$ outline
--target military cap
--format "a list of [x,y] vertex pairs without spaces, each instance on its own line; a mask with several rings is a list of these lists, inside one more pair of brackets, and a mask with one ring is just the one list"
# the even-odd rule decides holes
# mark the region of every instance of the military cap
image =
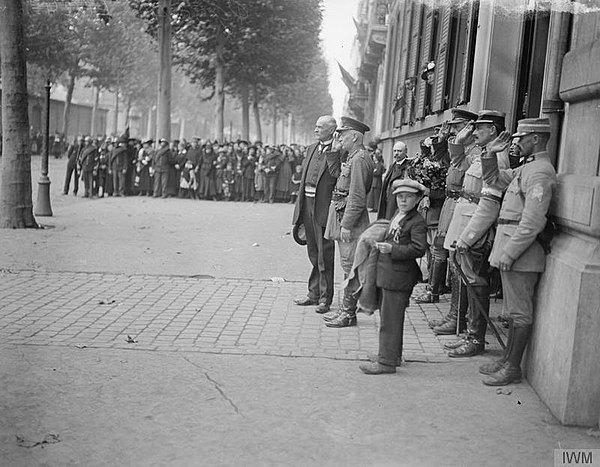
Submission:
[[408,193],[419,194],[424,194],[427,190],[425,186],[418,182],[414,180],[410,179],[396,179],[392,184],[392,194],[396,194],[404,192]]
[[153,139],[145,139],[142,144],[152,144],[154,142]]
[[478,116],[476,113],[466,110],[458,108],[451,109],[452,119],[447,123],[451,124],[464,123],[468,122],[472,120],[477,120]]
[[304,247],[307,243],[306,238],[306,233],[304,224],[296,224],[293,228],[293,237],[296,243]]
[[526,118],[518,121],[517,132],[512,135],[512,137],[519,137],[524,136],[531,133],[551,133],[550,123],[548,118]]
[[477,120],[473,123],[478,124],[494,124],[499,126],[505,128],[505,114],[506,113],[492,110],[484,110],[479,112]]
[[336,131],[341,132],[348,130],[355,130],[363,134],[368,131],[370,131],[370,127],[367,125],[355,119],[348,117],[341,117],[341,126]]
[[90,136],[86,136],[84,140],[86,142],[92,142],[93,140],[94,139]]
[[168,140],[164,138],[160,138],[159,141],[159,143],[167,143],[168,145]]

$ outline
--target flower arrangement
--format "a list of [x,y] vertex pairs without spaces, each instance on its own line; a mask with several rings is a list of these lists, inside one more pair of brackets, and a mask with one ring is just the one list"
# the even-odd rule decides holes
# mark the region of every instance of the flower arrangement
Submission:
[[429,189],[430,192],[441,190],[445,190],[446,184],[446,180],[447,168],[438,161],[433,161],[421,155],[417,155],[413,160],[411,167],[412,178],[419,182]]

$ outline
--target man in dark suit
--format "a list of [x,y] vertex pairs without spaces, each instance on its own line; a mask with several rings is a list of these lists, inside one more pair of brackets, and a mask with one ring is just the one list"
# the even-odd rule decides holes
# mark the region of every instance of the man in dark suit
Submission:
[[73,144],[70,145],[68,149],[68,160],[64,186],[63,195],[67,195],[69,191],[71,178],[74,176],[73,195],[77,196],[79,176],[77,164],[80,154],[84,147],[83,136],[79,135]]
[[154,192],[153,197],[159,197],[166,198],[168,197],[167,188],[169,176],[169,170],[173,164],[173,157],[169,148],[169,143],[166,139],[162,138],[159,140],[160,148],[156,153],[153,161],[154,173]]
[[301,181],[299,187],[293,218],[293,225],[304,224],[306,233],[307,251],[312,267],[308,282],[308,296],[293,301],[300,306],[317,305],[316,313],[324,313],[328,311],[333,300],[335,240],[325,240],[324,235],[332,193],[337,178],[330,173],[326,155],[331,152],[334,134],[338,124],[332,116],[322,116],[317,120],[314,131],[317,141],[307,148],[306,156],[303,163]]
[[384,177],[381,190],[381,196],[379,202],[378,215],[378,219],[390,219],[394,215],[397,208],[395,195],[392,192],[392,185],[393,181],[402,178],[410,178],[408,172],[410,165],[410,161],[407,157],[407,147],[405,143],[398,141],[393,146],[393,156],[394,162],[390,166]]

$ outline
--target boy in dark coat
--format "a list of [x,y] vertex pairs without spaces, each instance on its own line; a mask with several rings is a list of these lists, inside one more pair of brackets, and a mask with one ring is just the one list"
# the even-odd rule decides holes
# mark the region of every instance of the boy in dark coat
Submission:
[[380,315],[379,352],[374,362],[360,365],[360,369],[367,374],[395,373],[397,364],[401,359],[405,310],[408,305],[413,288],[421,276],[421,272],[416,260],[424,255],[427,249],[427,226],[421,215],[417,213],[416,209],[426,189],[422,184],[410,179],[398,179],[393,182],[392,192],[396,197],[398,208],[390,223],[383,241],[374,243],[379,252],[379,257],[377,261],[377,270],[376,284],[380,292]]

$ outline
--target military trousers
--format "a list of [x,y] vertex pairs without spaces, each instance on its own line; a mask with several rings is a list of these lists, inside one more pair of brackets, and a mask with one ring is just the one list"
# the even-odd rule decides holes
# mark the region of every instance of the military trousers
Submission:
[[506,311],[512,319],[515,327],[521,327],[533,324],[533,315],[535,303],[535,295],[536,287],[540,277],[540,272],[500,271],[502,281],[503,297],[503,305]]

